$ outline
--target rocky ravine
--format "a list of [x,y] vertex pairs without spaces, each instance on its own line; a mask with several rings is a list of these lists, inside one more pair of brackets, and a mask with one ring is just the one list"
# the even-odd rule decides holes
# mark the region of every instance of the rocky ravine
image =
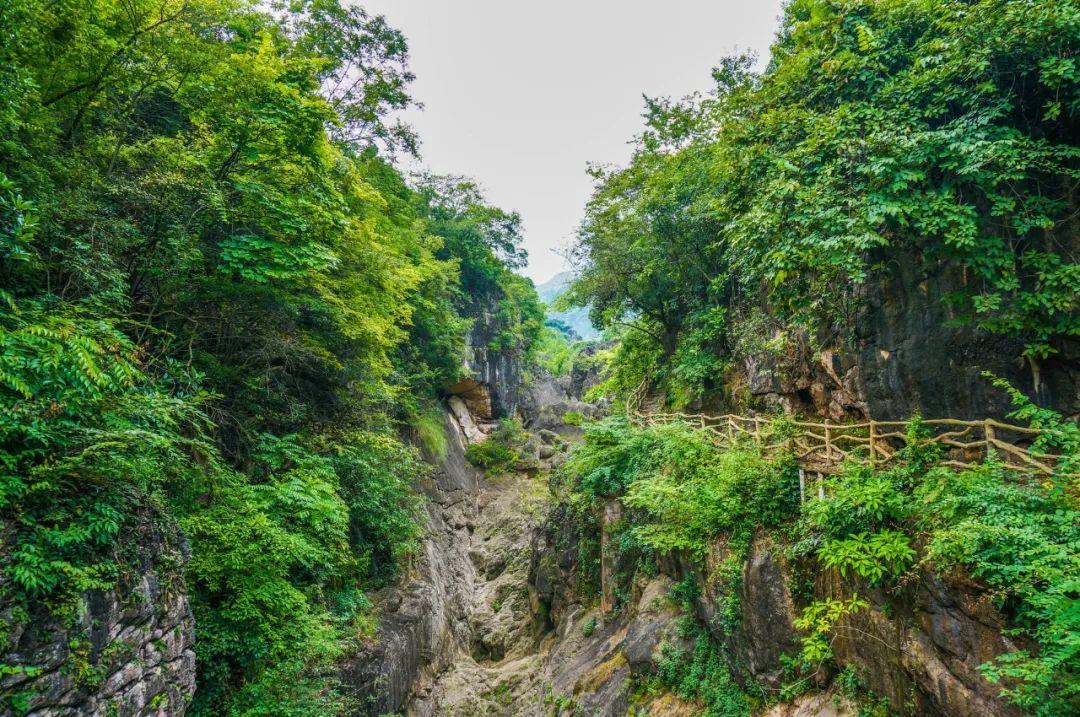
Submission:
[[[673,556],[663,562],[659,577],[635,579],[610,551],[601,551],[601,600],[580,596],[578,558],[584,537],[576,520],[548,494],[548,478],[581,432],[561,422],[564,412],[591,410],[571,397],[569,387],[549,380],[534,387],[523,408],[532,432],[535,464],[531,470],[493,477],[482,477],[463,457],[469,435],[482,437],[485,426],[462,399],[446,417],[449,446],[445,456],[430,456],[438,470],[427,486],[428,533],[423,550],[403,580],[375,597],[381,610],[379,633],[346,665],[342,681],[361,702],[358,714],[426,717],[480,715],[692,715],[695,709],[672,696],[638,690],[639,678],[655,671],[663,642],[686,648],[678,628],[679,610],[668,597],[673,583],[691,575],[702,588],[693,610],[703,626],[714,626],[724,598],[714,593],[715,571],[727,554],[721,539],[703,566]],[[811,587],[815,599],[859,590],[873,605],[866,614],[839,627],[834,649],[840,666],[852,665],[872,690],[887,699],[897,714],[972,717],[987,715],[1016,716],[975,667],[1009,648],[1002,617],[991,605],[983,585],[928,573],[901,594],[882,594],[845,581],[828,571],[817,571]],[[798,636],[793,624],[801,606],[790,590],[807,568],[789,564],[783,548],[763,533],[755,539],[743,566],[738,596],[741,616],[731,635],[716,627],[714,637],[725,644],[737,681],[752,679],[767,690],[778,691],[783,683],[783,657],[798,651]],[[854,714],[853,708],[828,690],[830,674],[818,674],[818,692],[770,709],[769,717],[831,717]],[[617,500],[602,510],[600,541],[622,512]],[[604,612],[620,594],[621,609]]]
[[[539,439],[533,444],[537,469],[492,477],[482,476],[463,459],[467,436],[480,428],[463,424],[460,407],[445,421],[451,444],[445,457],[433,457],[439,470],[427,486],[429,531],[422,552],[406,578],[375,597],[381,611],[379,632],[344,669],[343,682],[360,702],[359,715],[401,714],[418,717],[493,715],[592,715],[612,717],[630,714],[690,716],[694,708],[671,695],[643,696],[635,694],[632,675],[653,672],[661,643],[680,641],[677,626],[678,610],[668,597],[673,580],[662,575],[632,588],[630,605],[611,618],[593,600],[580,599],[577,588],[577,540],[572,523],[552,505],[547,474],[560,463],[579,430],[561,424],[561,411],[586,409],[550,383],[537,389],[543,410],[530,414]],[[826,717],[845,714],[828,695],[807,697],[802,703],[776,708],[775,717]]]
[[[539,469],[484,478],[464,460],[465,434],[456,419],[447,418],[450,446],[433,481],[427,486],[429,529],[423,552],[405,581],[375,597],[382,611],[378,635],[346,668],[343,681],[363,704],[360,713],[374,715],[398,712],[419,717],[491,714],[514,715],[555,715],[562,708],[578,707],[590,714],[625,714],[628,696],[623,686],[632,660],[647,659],[676,614],[666,600],[666,582],[651,585],[640,601],[645,618],[632,625],[604,626],[596,608],[589,609],[571,599],[570,583],[557,586],[544,580],[554,575],[540,566],[557,562],[543,538],[549,506],[547,471],[563,457],[567,439],[544,428],[544,442],[534,445]],[[600,626],[587,638],[583,626],[588,622]],[[540,577],[541,591],[534,583]]]

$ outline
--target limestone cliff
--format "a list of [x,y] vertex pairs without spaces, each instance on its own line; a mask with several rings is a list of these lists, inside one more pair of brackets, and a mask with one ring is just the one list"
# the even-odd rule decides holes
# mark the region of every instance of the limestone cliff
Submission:
[[444,388],[445,394],[460,396],[468,405],[476,420],[487,422],[515,415],[521,400],[525,377],[522,352],[513,348],[493,347],[504,326],[492,307],[476,309],[472,327],[466,338],[464,361],[459,381]]

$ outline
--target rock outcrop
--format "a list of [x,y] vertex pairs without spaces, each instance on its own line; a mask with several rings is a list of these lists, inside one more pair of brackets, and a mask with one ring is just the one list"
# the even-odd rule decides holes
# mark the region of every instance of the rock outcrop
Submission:
[[1070,417],[1080,413],[1080,345],[1062,341],[1053,357],[1041,361],[1024,358],[1024,340],[992,334],[965,322],[948,297],[963,296],[968,290],[963,272],[913,253],[894,257],[873,271],[860,291],[857,311],[847,318],[837,318],[830,333],[812,337],[798,329],[765,323],[750,343],[737,351],[738,361],[726,379],[728,400],[709,409],[773,409],[840,420],[866,416],[879,420],[905,420],[917,412],[927,418],[948,417],[963,419],[1003,418],[1011,409],[1007,396],[982,375],[985,370],[1004,378],[1037,402]]
[[[983,678],[977,667],[1017,647],[1009,641],[1006,618],[996,609],[985,586],[961,576],[942,576],[923,568],[914,584],[892,591],[869,588],[829,570],[818,572],[802,601],[825,598],[842,599],[859,593],[871,606],[843,620],[835,629],[832,644],[836,662],[842,668],[851,666],[866,689],[886,700],[897,714],[924,717],[1017,717],[1022,713],[1000,697],[1000,688]],[[785,549],[762,532],[755,537],[745,557],[733,594],[739,610],[735,621],[725,617],[733,589],[720,570],[730,553],[725,542],[718,540],[702,565],[677,555],[660,566],[670,581],[691,577],[701,589],[693,604],[697,618],[725,648],[734,678],[745,685],[750,680],[772,691],[783,685],[785,660],[799,653],[799,641],[794,622],[802,606],[791,591],[800,569],[785,558]],[[535,581],[540,592],[547,586],[577,584],[568,577],[577,571],[575,536],[565,527],[551,527],[545,536],[551,559],[536,561]],[[627,573],[612,565],[606,570],[601,556],[601,594],[638,594],[640,583],[625,583]],[[565,599],[556,592],[547,599],[565,612]],[[824,672],[817,675],[818,685],[827,685],[830,675]],[[615,586],[608,581],[620,579],[624,582]]]
[[162,526],[160,517],[142,514],[127,543],[137,552],[133,559],[124,559],[121,577],[113,590],[82,593],[70,614],[60,619],[43,605],[33,606],[28,620],[13,620],[14,605],[0,605],[0,618],[7,627],[7,640],[0,661],[7,668],[0,680],[0,702],[5,714],[19,714],[25,717],[122,717],[182,715],[195,690],[194,622],[183,585],[182,566],[188,555],[185,541],[175,526]]
[[1001,613],[993,606],[989,590],[977,582],[957,576],[943,577],[923,568],[914,584],[892,594],[848,584],[833,570],[820,574],[815,584],[819,595],[840,597],[857,589],[870,600],[871,607],[845,619],[838,629],[833,648],[839,665],[854,665],[868,688],[907,714],[949,717],[1017,717],[1022,712],[1000,699],[1000,688],[988,682],[977,670],[978,666],[1011,650],[1010,638],[1005,636],[1007,624]]
[[448,394],[459,396],[465,401],[476,420],[486,422],[515,415],[519,407],[524,379],[524,368],[521,353],[513,350],[491,349],[503,327],[496,313],[489,310],[477,310],[472,328],[466,338],[465,355],[462,371],[463,379],[443,390]]
[[449,438],[445,456],[427,456],[436,468],[431,479],[421,487],[427,499],[425,535],[419,555],[396,584],[371,595],[379,609],[379,631],[342,668],[342,682],[346,690],[358,699],[360,715],[380,715],[398,712],[412,699],[418,687],[446,670],[472,640],[468,616],[476,570],[468,554],[478,509],[479,475],[464,457],[465,440],[454,420],[446,415],[445,429]]
[[572,425],[568,425],[566,421],[567,414],[574,415],[578,418],[591,418],[597,416],[600,412],[597,406],[582,400],[582,394],[577,390],[582,387],[575,383],[572,375],[553,377],[541,371],[532,381],[523,393],[520,404],[527,428],[538,432],[546,430],[574,437],[580,437],[581,430]]

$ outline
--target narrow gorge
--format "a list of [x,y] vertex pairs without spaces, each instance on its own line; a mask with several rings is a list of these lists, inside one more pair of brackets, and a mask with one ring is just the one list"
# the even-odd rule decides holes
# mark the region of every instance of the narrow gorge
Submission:
[[497,0],[6,0],[0,3],[0,717],[1077,717],[1080,704],[1080,0],[811,0],[509,3]]
[[[722,614],[732,602],[729,564],[733,549],[725,537],[714,540],[703,559],[676,551],[645,572],[634,563],[641,557],[617,544],[626,534],[625,506],[610,498],[589,521],[580,520],[559,474],[583,434],[576,416],[600,417],[604,408],[581,401],[597,376],[553,377],[541,371],[527,387],[472,379],[462,385],[467,400],[451,394],[446,415],[447,450],[444,455],[427,455],[438,471],[423,487],[429,501],[427,538],[417,560],[400,584],[372,597],[380,608],[380,628],[343,672],[343,680],[365,704],[358,714],[435,716],[496,715],[695,715],[700,705],[656,678],[666,661],[696,652],[694,626],[704,627],[723,649],[736,684],[759,693],[762,717],[827,717],[868,714],[889,704],[900,714],[976,716],[1021,714],[979,672],[977,667],[1015,649],[1006,617],[993,606],[992,589],[969,577],[920,570],[899,590],[878,590],[799,560],[788,537],[762,528],[754,534],[744,554],[736,554],[735,617]],[[791,658],[799,653],[802,631],[796,627],[801,612],[815,600],[842,597],[863,589],[873,608],[850,621],[832,644],[841,673],[861,676],[858,690],[842,686],[829,671],[820,672],[793,697],[782,697],[791,680]],[[509,405],[519,412],[528,431],[520,461],[488,476],[465,458],[465,448],[490,439],[493,405]],[[766,384],[762,400],[796,400],[801,392],[822,396],[846,392],[864,406],[863,388],[839,381],[832,367],[806,364],[792,381]],[[759,359],[746,363],[747,375],[761,375]],[[966,340],[961,332],[950,337],[953,344]],[[677,662],[677,669],[694,669],[690,662]]]

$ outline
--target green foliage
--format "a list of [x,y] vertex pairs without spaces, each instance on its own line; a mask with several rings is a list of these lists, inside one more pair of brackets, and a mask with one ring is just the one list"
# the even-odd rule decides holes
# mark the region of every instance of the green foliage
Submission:
[[413,448],[404,445],[395,436],[369,431],[355,431],[333,437],[329,462],[339,478],[341,495],[349,511],[349,537],[352,553],[369,578],[387,579],[394,574],[399,560],[418,549],[421,533],[417,517],[421,501],[413,490],[417,482],[428,475],[430,469]]
[[644,544],[658,552],[685,551],[698,558],[703,557],[713,539],[721,534],[731,536],[740,546],[747,543],[755,527],[775,525],[795,510],[798,498],[796,473],[786,465],[769,463],[752,450],[724,450],[711,441],[708,434],[680,422],[651,428],[636,428],[618,417],[589,425],[584,445],[571,456],[567,469],[579,477],[580,490],[587,496],[602,498],[621,494],[624,505],[641,513],[634,526],[635,535]]
[[426,474],[421,459],[397,437],[416,415],[421,439],[437,457],[442,449],[430,410],[443,386],[459,379],[467,333],[482,309],[496,312],[496,349],[527,358],[544,319],[530,282],[511,273],[524,262],[518,217],[489,205],[466,182],[409,185],[390,159],[416,150],[416,135],[391,117],[410,103],[406,40],[383,19],[336,0],[275,5],[217,0],[94,0],[80,4],[16,0],[0,12],[0,373],[0,514],[5,538],[0,557],[6,601],[64,612],[78,591],[109,588],[129,568],[132,528],[147,518],[182,524],[194,550],[187,574],[197,628],[198,691],[192,715],[330,715],[346,707],[334,684],[332,663],[371,620],[362,590],[383,584],[420,540],[413,483]]
[[586,419],[582,413],[575,411],[568,411],[563,414],[562,418],[564,425],[579,427],[583,425]]
[[878,582],[886,575],[893,575],[901,573],[912,564],[915,554],[908,537],[900,531],[884,530],[875,534],[859,533],[843,539],[830,539],[823,544],[818,554],[824,565],[839,569],[842,576],[847,576],[849,571],[874,583]]
[[591,504],[595,504],[597,499],[619,496],[636,476],[642,451],[639,445],[641,433],[623,417],[613,417],[590,426],[586,432],[585,442],[573,451],[563,473],[573,481],[573,491]]
[[483,469],[489,475],[495,475],[509,471],[522,469],[527,465],[528,461],[525,455],[525,446],[528,436],[517,417],[501,419],[496,429],[482,442],[469,445],[466,449],[465,456],[474,465]]
[[703,630],[695,639],[693,650],[687,653],[667,643],[661,644],[661,657],[657,666],[657,674],[659,682],[685,700],[699,702],[704,708],[702,714],[706,717],[748,717],[751,713],[752,701],[733,679],[723,652]]
[[501,280],[501,296],[496,306],[495,321],[498,330],[489,341],[488,348],[493,351],[524,358],[533,356],[537,347],[537,343],[543,329],[544,309],[538,298],[531,280],[506,271]]
[[995,377],[989,373],[983,373],[984,377],[992,379],[995,386],[1007,392],[1014,407],[1009,417],[1027,422],[1031,427],[1039,429],[1040,433],[1030,448],[1032,452],[1061,456],[1054,466],[1054,471],[1050,479],[1052,490],[1059,499],[1068,501],[1067,493],[1075,494],[1077,487],[1080,483],[1080,424],[1073,420],[1069,420],[1052,410],[1040,407],[1029,398],[1006,381]]
[[866,688],[864,676],[857,669],[854,664],[848,664],[836,675],[835,682],[841,694],[856,705],[858,709],[858,717],[894,717],[897,713],[889,709],[889,704],[886,699],[874,694]]
[[663,364],[663,350],[650,330],[646,320],[640,318],[619,327],[617,344],[611,349],[598,351],[594,360],[601,364],[603,379],[600,383],[590,389],[584,399],[593,401],[605,397],[624,397],[630,395],[647,380],[655,379]]
[[1072,50],[1080,39],[1080,11],[1073,2],[993,0],[960,3],[913,0],[798,0],[786,4],[768,68],[755,75],[752,57],[729,57],[714,69],[714,91],[680,101],[646,99],[646,130],[636,139],[634,157],[625,168],[594,168],[595,187],[573,254],[580,273],[567,295],[573,304],[590,305],[597,325],[622,328],[651,344],[659,362],[635,360],[636,370],[667,386],[670,400],[684,404],[713,390],[737,348],[739,316],[761,306],[781,329],[802,328],[811,336],[838,334],[853,325],[864,283],[896,261],[962,275],[964,290],[951,298],[959,317],[984,330],[1021,339],[1028,357],[1043,359],[1080,332],[1076,309],[1080,292],[1075,252],[1080,80]]
[[426,450],[428,454],[438,459],[445,458],[449,447],[449,441],[446,431],[446,425],[443,411],[435,406],[431,406],[412,419],[412,424],[417,434],[420,444]]
[[853,597],[845,600],[840,600],[829,598],[813,602],[805,608],[795,622],[796,628],[807,633],[803,636],[801,658],[807,665],[816,666],[833,656],[829,636],[838,623],[845,618],[869,607],[869,603],[861,598]]
[[1005,694],[1026,710],[1037,715],[1066,715],[1080,707],[1080,617],[1077,613],[1077,590],[1080,585],[1080,512],[1074,502],[1051,490],[1028,484],[1000,464],[990,464],[982,468],[958,473],[942,470],[931,471],[915,495],[924,508],[918,524],[930,533],[925,558],[942,570],[961,565],[994,588],[997,603],[1012,613],[1019,630],[1038,641],[1038,651],[1018,650],[982,667],[986,675],[996,681],[1006,677]]
[[197,413],[202,396],[175,399],[138,372],[135,346],[111,323],[74,306],[67,312],[39,302],[20,301],[12,312],[0,314],[0,399],[5,407],[0,413],[0,511],[7,529],[5,574],[27,599],[66,598],[81,590],[110,587],[121,566],[114,560],[112,546],[136,508],[156,509],[159,491],[171,482],[191,482],[195,469],[187,456],[209,450],[204,436],[205,420]]
[[552,328],[545,326],[540,333],[535,351],[537,364],[552,377],[568,376],[572,368],[577,354],[577,350],[564,333]]

